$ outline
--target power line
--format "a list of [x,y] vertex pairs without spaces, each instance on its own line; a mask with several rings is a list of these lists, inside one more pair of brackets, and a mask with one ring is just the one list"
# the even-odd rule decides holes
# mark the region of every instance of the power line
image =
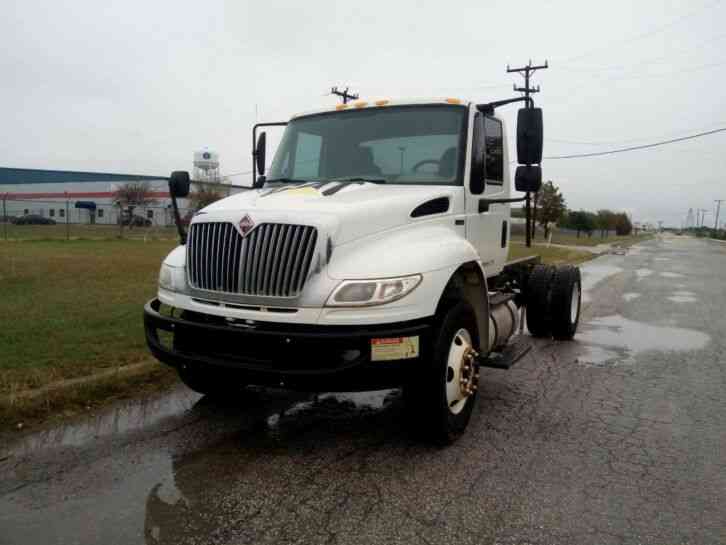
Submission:
[[726,131],[726,127],[720,128],[683,137],[642,145],[628,147],[605,151],[580,154],[575,154],[555,156],[543,157],[549,160],[578,158],[600,156],[656,147],[669,144],[698,138],[709,135]]
[[715,0],[704,5],[694,10],[682,15],[671,21],[665,24],[639,34],[603,45],[589,50],[579,55],[564,59],[558,62],[565,63],[583,58],[602,50],[610,49],[616,45],[621,45],[629,43],[655,35],[676,25],[687,19],[691,18],[703,11],[711,8],[721,3],[721,0]]
[[701,131],[710,130],[712,127],[726,124],[726,121],[715,123],[711,123],[705,126],[695,127],[675,131],[670,134],[653,135],[648,137],[631,138],[631,139],[612,141],[586,141],[570,139],[550,138],[544,138],[548,142],[563,143],[577,145],[597,146],[614,145],[622,145],[649,140],[653,138],[667,138],[676,137],[676,135],[693,131]]
[[621,64],[617,65],[603,66],[591,68],[581,68],[565,67],[566,71],[578,73],[600,73],[604,71],[624,71],[630,68],[641,66],[645,64],[653,63],[664,60],[671,60],[675,56],[681,56],[695,52],[702,53],[703,46],[707,45],[726,38],[726,32],[709,38],[700,42],[696,45],[691,47],[677,49],[667,55],[660,55],[656,57],[645,58],[627,66]]

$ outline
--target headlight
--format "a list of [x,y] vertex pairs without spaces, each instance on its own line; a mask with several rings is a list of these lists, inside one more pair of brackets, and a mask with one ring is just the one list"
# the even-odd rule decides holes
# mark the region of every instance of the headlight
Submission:
[[334,291],[327,301],[326,306],[365,306],[378,305],[394,301],[403,297],[417,287],[423,278],[419,274],[403,277],[382,279],[360,280],[351,280],[343,281]]
[[185,269],[181,267],[172,267],[166,264],[162,264],[159,274],[159,286],[164,289],[171,291],[183,291],[186,283],[184,275],[185,273]]

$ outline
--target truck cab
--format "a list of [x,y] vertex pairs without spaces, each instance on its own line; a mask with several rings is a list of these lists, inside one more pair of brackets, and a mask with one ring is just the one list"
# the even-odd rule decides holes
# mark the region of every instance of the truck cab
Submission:
[[[158,296],[145,306],[146,340],[154,356],[177,369],[186,385],[208,395],[241,395],[241,386],[252,384],[316,391],[373,389],[403,387],[419,421],[441,441],[451,441],[464,431],[475,400],[480,366],[505,368],[527,351],[520,346],[511,354],[527,305],[529,330],[537,336],[573,337],[579,317],[579,271],[571,267],[559,270],[539,264],[536,258],[507,264],[510,237],[510,202],[527,199],[542,180],[537,164],[541,158],[541,113],[520,115],[517,146],[539,148],[540,157],[527,156],[517,172],[517,184],[528,196],[513,198],[504,122],[495,115],[495,105],[442,99],[360,101],[294,116],[287,122],[269,171],[265,172],[265,133],[258,137],[254,153],[258,172],[254,186],[207,206],[194,216],[186,233],[180,223],[181,244],[167,256],[160,271]],[[189,192],[189,175],[178,171],[169,178],[173,198]]]

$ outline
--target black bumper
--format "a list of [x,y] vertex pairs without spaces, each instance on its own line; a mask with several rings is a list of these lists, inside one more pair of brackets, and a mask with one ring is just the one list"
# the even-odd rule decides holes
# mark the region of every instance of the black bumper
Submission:
[[[400,386],[410,379],[412,370],[430,351],[430,325],[428,320],[373,326],[326,326],[256,322],[252,325],[231,325],[222,317],[185,311],[177,317],[160,314],[160,300],[154,299],[145,304],[144,323],[147,343],[152,354],[162,362],[175,367],[189,366],[234,375],[235,380],[248,384],[267,385],[314,391],[342,391],[367,390]],[[371,338],[419,337],[419,356],[415,358],[371,362]]]

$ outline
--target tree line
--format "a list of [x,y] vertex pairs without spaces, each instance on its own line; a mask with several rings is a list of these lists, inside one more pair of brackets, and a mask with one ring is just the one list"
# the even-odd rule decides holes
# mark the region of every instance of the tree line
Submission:
[[[533,203],[533,225],[539,224],[542,229],[545,238],[548,238],[551,228],[555,225],[561,228],[576,231],[578,237],[582,234],[586,234],[589,238],[594,233],[599,232],[601,238],[606,238],[610,232],[614,232],[619,236],[631,235],[633,228],[632,222],[626,213],[603,209],[594,212],[585,210],[571,210],[567,208],[566,201],[559,188],[551,181],[547,181],[534,196]],[[512,211],[514,217],[525,217],[525,209],[516,209]],[[532,236],[536,236],[533,231]]]

